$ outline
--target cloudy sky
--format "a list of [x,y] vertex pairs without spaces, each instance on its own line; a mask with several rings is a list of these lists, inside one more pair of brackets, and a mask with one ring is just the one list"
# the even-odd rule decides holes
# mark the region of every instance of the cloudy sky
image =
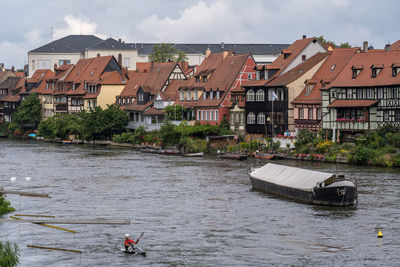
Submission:
[[173,42],[202,43],[291,43],[305,34],[309,36],[322,36],[338,44],[345,42],[360,46],[365,39],[376,48],[382,48],[388,42],[392,43],[400,39],[399,29],[400,21],[399,11],[400,1],[396,0],[283,0],[201,0],[98,0],[94,1],[74,0],[22,0],[17,2],[1,0],[2,25],[0,29],[0,62],[4,62],[7,68],[14,65],[20,69],[27,60],[27,52],[51,41],[52,28],[54,40],[69,34],[94,34],[102,38],[111,37],[116,39],[121,38],[127,42]]

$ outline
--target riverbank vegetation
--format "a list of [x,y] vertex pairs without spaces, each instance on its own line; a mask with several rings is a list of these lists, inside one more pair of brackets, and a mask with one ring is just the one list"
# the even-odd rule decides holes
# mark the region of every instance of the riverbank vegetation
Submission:
[[12,244],[8,241],[4,242],[0,241],[0,266],[5,267],[13,267],[18,265],[19,261],[19,250],[17,245],[16,244]]
[[331,141],[329,136],[325,136],[324,130],[317,133],[306,130],[301,130],[298,135],[295,145],[295,155],[301,157],[306,155],[310,158],[323,158],[329,161],[336,161],[340,157],[344,159],[351,164],[358,165],[370,165],[390,167],[400,167],[400,154],[396,152],[400,151],[400,129],[389,125],[386,125],[375,131],[371,131],[354,137],[342,143],[336,143]]
[[47,139],[59,138],[65,140],[72,136],[82,140],[111,139],[114,134],[124,131],[129,122],[129,117],[127,113],[119,109],[118,106],[110,105],[105,109],[98,107],[94,108],[89,111],[84,110],[76,114],[65,114],[63,115],[57,114],[42,121],[39,125],[38,129],[40,135]]
[[6,200],[2,194],[0,192],[0,216],[7,213],[12,212],[15,210],[12,206],[11,208],[10,202]]

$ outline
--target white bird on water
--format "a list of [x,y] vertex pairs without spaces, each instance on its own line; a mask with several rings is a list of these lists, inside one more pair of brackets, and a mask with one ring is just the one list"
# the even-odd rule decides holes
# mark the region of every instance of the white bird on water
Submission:
[[10,180],[11,182],[15,182],[16,181],[16,177],[11,177]]
[[31,177],[27,176],[26,172],[25,175],[25,181],[30,181],[31,179]]

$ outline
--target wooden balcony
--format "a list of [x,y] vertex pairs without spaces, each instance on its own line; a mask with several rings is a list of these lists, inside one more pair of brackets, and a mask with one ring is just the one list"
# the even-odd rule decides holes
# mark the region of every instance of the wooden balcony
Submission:
[[56,104],[55,107],[55,111],[58,112],[66,112],[67,110],[67,104]]

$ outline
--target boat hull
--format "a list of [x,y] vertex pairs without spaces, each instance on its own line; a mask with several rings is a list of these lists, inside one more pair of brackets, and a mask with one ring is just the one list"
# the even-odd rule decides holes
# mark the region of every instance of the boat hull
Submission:
[[294,200],[311,204],[333,206],[351,206],[355,204],[357,194],[356,187],[348,186],[336,186],[328,187],[316,188],[312,191],[308,191],[279,185],[261,180],[250,176],[250,179],[253,189],[269,193],[287,198]]

